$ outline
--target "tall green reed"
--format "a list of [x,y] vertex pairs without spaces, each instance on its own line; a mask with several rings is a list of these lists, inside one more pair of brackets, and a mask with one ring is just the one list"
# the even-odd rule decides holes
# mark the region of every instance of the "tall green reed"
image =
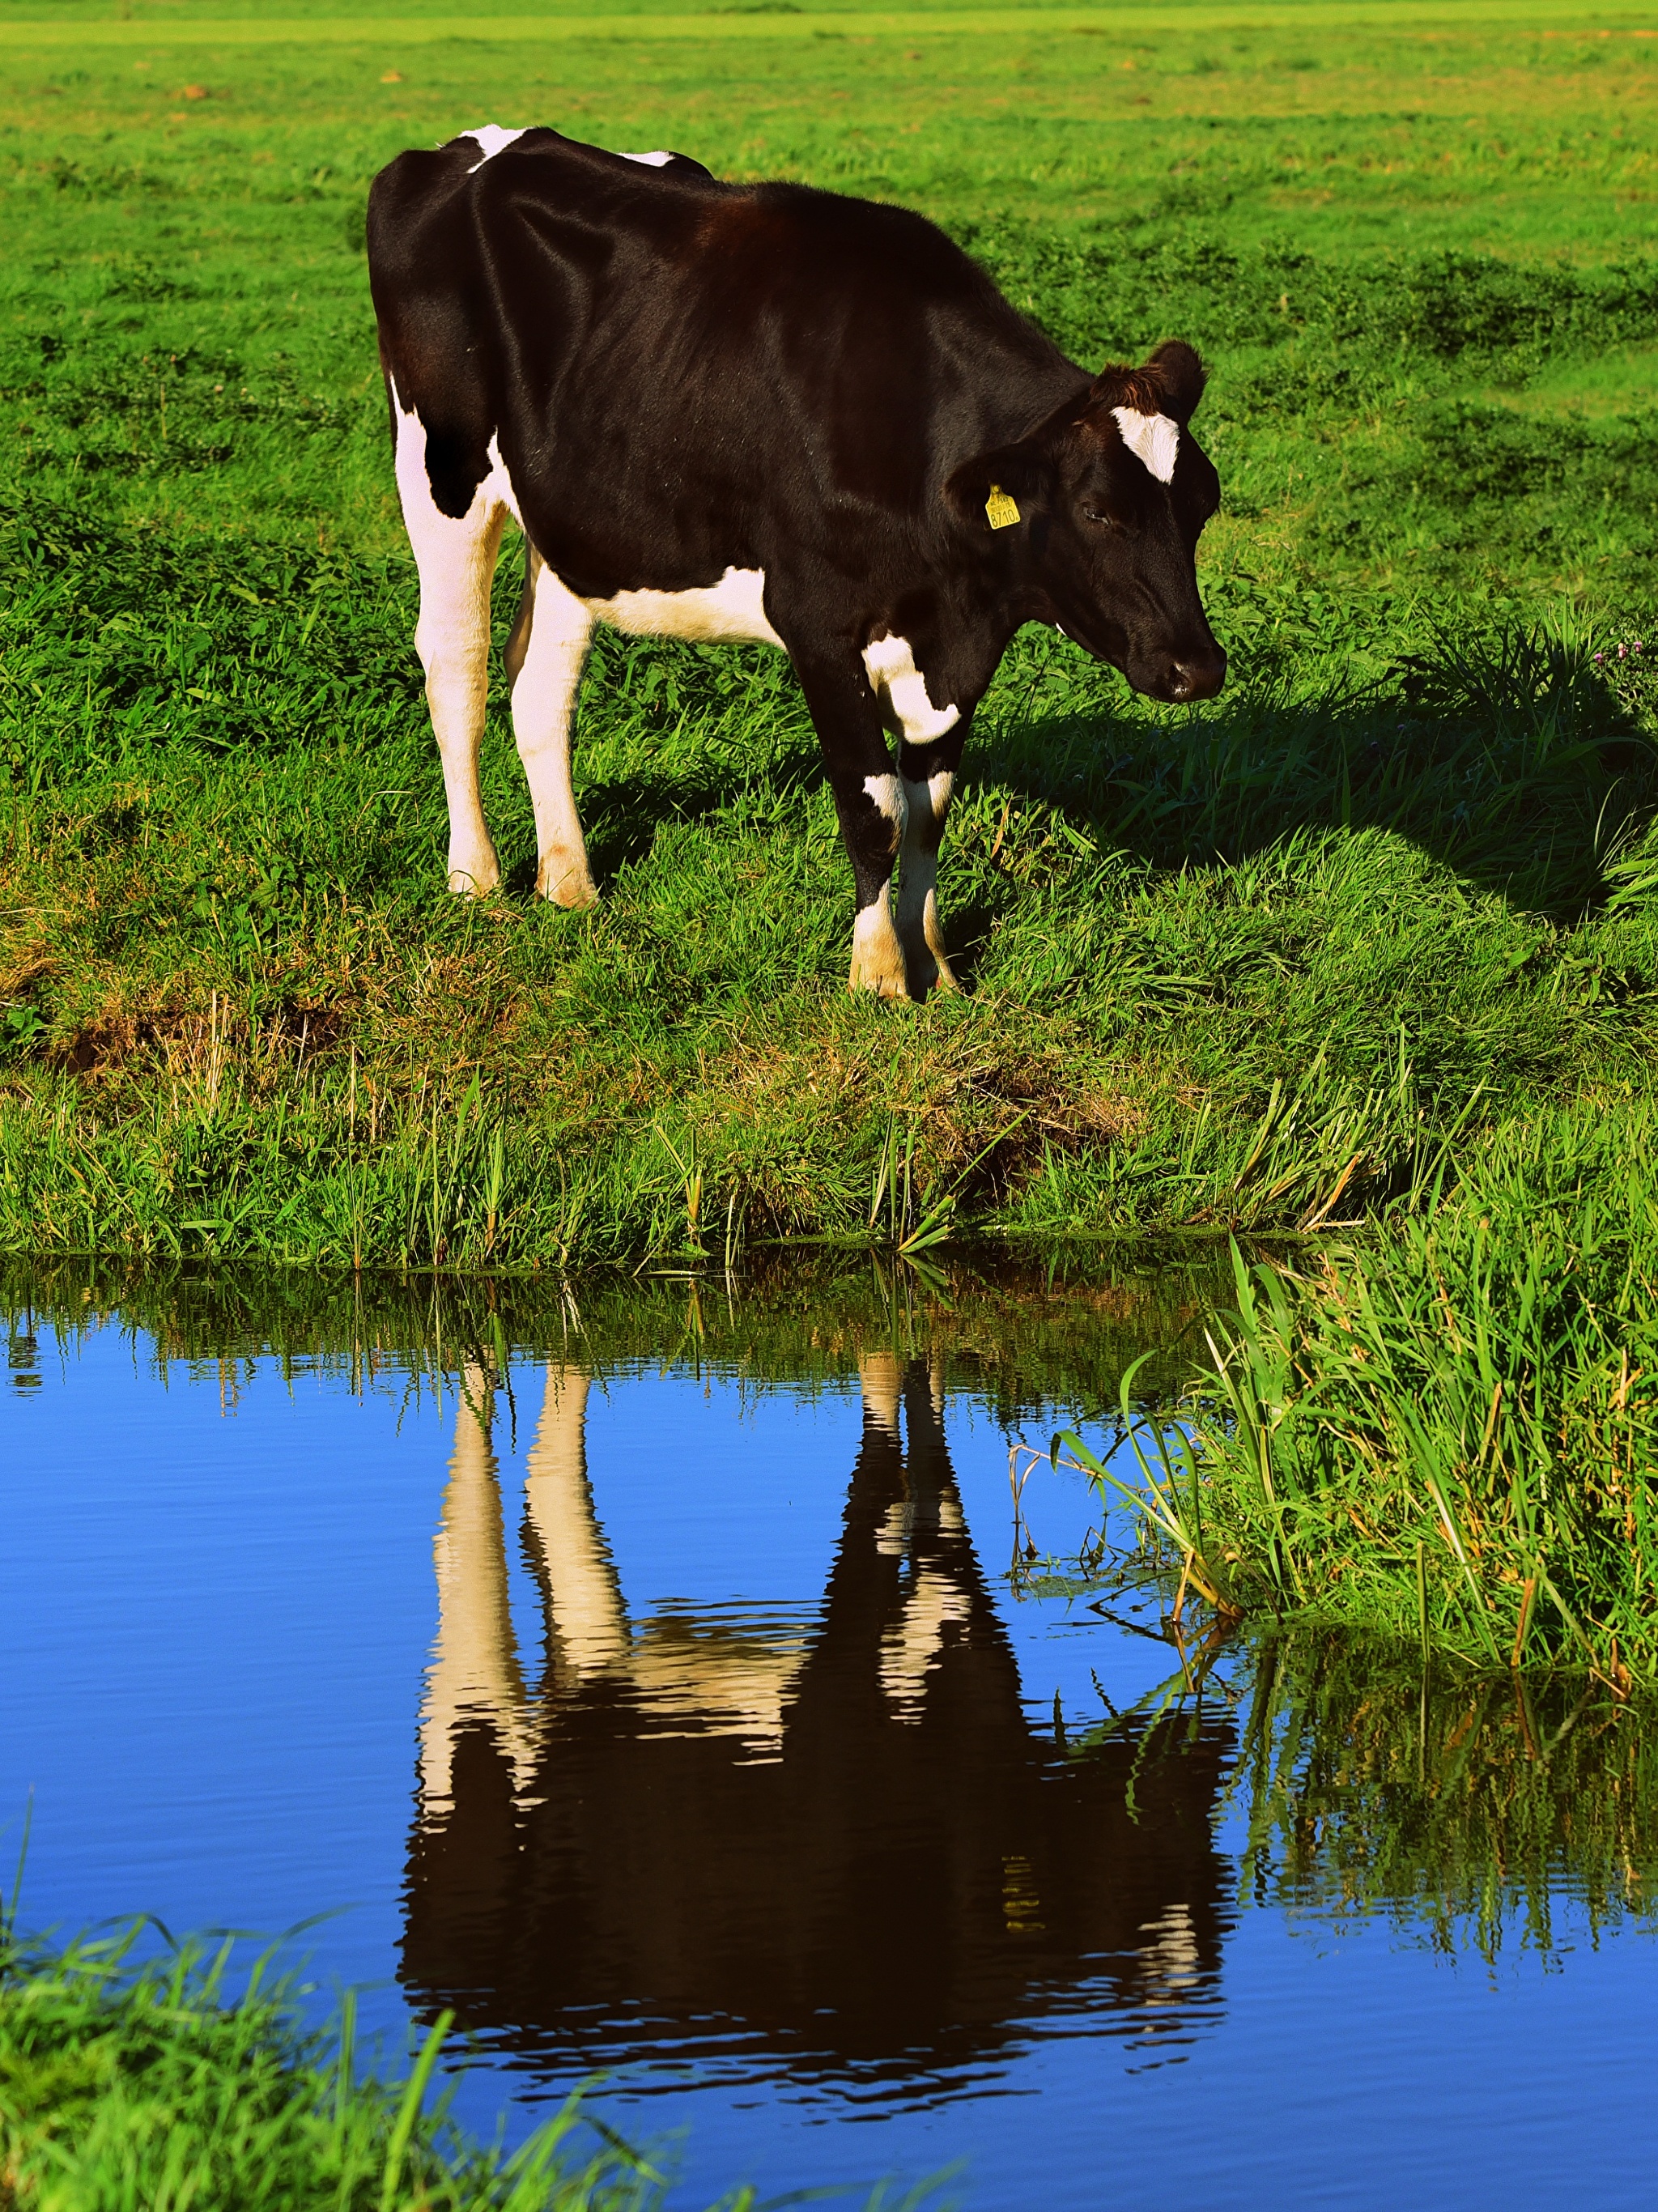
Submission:
[[1126,1486],[1095,1461],[1092,1470],[1139,1513],[1148,1534],[1225,1620],[1263,1611],[1339,1620],[1444,1650],[1487,1670],[1538,1662],[1591,1671],[1620,1692],[1658,1679],[1658,1178],[1653,1162],[1658,1117],[1646,1108],[1617,1118],[1579,1108],[1501,1127],[1468,1157],[1455,1194],[1435,1210],[1399,1216],[1375,1243],[1323,1251],[1298,1267],[1234,1256],[1236,1310],[1208,1338],[1211,1362],[1193,1381],[1178,1427],[1133,1427],[1141,1480]]

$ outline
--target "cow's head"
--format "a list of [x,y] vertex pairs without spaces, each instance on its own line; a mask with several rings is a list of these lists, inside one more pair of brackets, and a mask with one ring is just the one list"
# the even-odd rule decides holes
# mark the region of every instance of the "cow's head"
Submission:
[[1194,561],[1197,538],[1219,503],[1218,473],[1187,428],[1206,381],[1202,364],[1190,346],[1174,340],[1159,346],[1142,368],[1108,365],[1088,389],[1018,441],[981,456],[954,472],[948,498],[988,555],[1002,562],[1014,597],[1030,617],[1054,623],[1088,651],[1119,667],[1136,690],[1163,701],[1189,702],[1212,696],[1224,683],[1227,659],[1209,627],[1198,592]]

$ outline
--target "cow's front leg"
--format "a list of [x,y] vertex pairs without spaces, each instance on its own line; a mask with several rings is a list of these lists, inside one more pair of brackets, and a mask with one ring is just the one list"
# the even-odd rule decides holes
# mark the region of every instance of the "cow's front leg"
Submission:
[[849,982],[853,991],[871,990],[888,998],[909,995],[903,952],[893,918],[891,893],[904,823],[904,787],[894,768],[874,694],[859,662],[851,653],[811,658],[793,653],[819,738],[853,877],[857,901]]
[[566,908],[587,907],[598,902],[574,792],[571,768],[571,736],[575,699],[592,635],[592,616],[531,548],[528,549],[524,594],[507,653],[514,735],[532,798],[537,840],[537,892]]
[[901,744],[898,767],[906,800],[896,923],[912,992],[919,997],[932,988],[952,992],[957,987],[946,955],[938,912],[936,892],[938,854],[967,732],[961,725],[944,736],[926,744]]
[[911,994],[902,949],[894,922],[891,894],[893,875],[903,825],[903,793],[899,778],[893,774],[883,745],[882,766],[864,775],[855,787],[830,775],[843,836],[853,866],[856,898],[849,988],[854,991],[872,990],[884,997],[903,998]]

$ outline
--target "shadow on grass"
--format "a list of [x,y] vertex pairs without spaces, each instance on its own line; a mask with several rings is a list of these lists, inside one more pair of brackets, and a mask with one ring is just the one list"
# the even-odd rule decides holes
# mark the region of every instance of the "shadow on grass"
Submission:
[[[768,816],[777,811],[779,802],[805,794],[823,775],[821,758],[815,744],[793,744],[773,755],[764,771],[743,770],[733,779],[725,761],[706,756],[688,763],[673,757],[674,738],[664,735],[665,758],[659,769],[637,769],[628,774],[599,776],[582,786],[580,799],[591,860],[601,890],[621,872],[646,860],[664,825],[707,821],[728,813],[746,795]],[[526,888],[532,888],[535,871],[532,860],[524,872]]]
[[[1606,896],[1606,867],[1658,800],[1658,752],[1639,726],[1647,687],[1643,666],[1598,661],[1588,646],[1512,628],[1474,638],[1443,636],[1363,687],[1341,683],[1310,691],[1293,667],[1233,685],[1217,703],[1187,713],[1116,714],[1098,696],[1098,671],[1086,706],[999,716],[995,694],[982,710],[964,763],[964,790],[987,787],[1015,803],[1004,845],[1015,856],[1034,808],[1112,851],[1159,869],[1239,865],[1305,832],[1385,830],[1407,839],[1478,892],[1501,896],[1514,909],[1563,921],[1579,919]],[[730,811],[745,791],[764,813],[818,782],[822,763],[799,716],[763,762],[740,754],[731,740],[733,708],[753,702],[732,680],[734,656],[717,656],[705,682],[685,662],[712,658],[695,648],[658,647],[676,672],[665,695],[684,701],[681,724],[629,729],[627,773],[598,774],[581,793],[594,866],[602,881],[646,859],[665,823],[706,821]],[[951,840],[946,836],[943,873],[962,981],[969,986],[994,921],[1021,889],[1014,874],[950,901]],[[762,690],[785,694],[793,679],[774,655]],[[625,670],[607,671],[613,681],[650,664],[640,640]],[[532,887],[532,862],[514,871],[513,889]],[[687,754],[683,724],[694,715],[702,726]]]
[[1638,726],[1647,675],[1637,668],[1620,684],[1587,647],[1510,629],[1473,641],[1442,639],[1436,651],[1402,659],[1375,684],[1296,696],[1286,683],[1233,691],[1214,705],[1181,717],[1114,724],[1096,713],[1020,720],[991,733],[977,769],[984,779],[1157,867],[1242,863],[1308,830],[1386,830],[1407,839],[1475,890],[1500,896],[1518,910],[1575,920],[1606,896],[1606,866],[1658,799],[1658,753]]

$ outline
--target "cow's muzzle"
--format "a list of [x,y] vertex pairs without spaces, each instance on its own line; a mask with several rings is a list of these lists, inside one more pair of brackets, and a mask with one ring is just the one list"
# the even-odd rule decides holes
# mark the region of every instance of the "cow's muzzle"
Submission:
[[1227,658],[1223,647],[1212,641],[1207,647],[1187,656],[1169,661],[1155,690],[1157,696],[1174,703],[1190,703],[1212,697],[1222,690],[1227,671]]

